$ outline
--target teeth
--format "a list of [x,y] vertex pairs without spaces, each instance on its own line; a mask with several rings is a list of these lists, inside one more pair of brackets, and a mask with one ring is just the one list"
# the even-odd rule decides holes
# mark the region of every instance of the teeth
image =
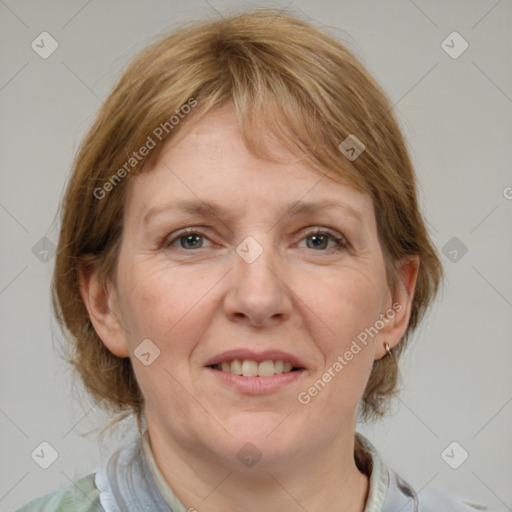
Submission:
[[[242,365],[240,361],[241,360],[234,360],[231,362],[231,369],[227,368],[229,369],[226,371],[233,373],[237,375],[242,375]],[[225,364],[229,365],[230,363],[228,362]]]
[[273,361],[269,360],[268,361],[264,361],[259,363],[258,368],[258,375],[262,377],[264,377],[271,376],[275,374],[275,366]]
[[252,377],[257,376],[264,377],[268,377],[285,372],[290,372],[293,367],[291,363],[280,360],[276,361],[268,360],[259,363],[252,360],[243,360],[233,359],[235,360],[222,362],[220,365],[215,365],[216,368],[222,371],[244,376],[245,377]]
[[259,365],[255,361],[245,360],[242,363],[242,375],[246,377],[251,377],[256,376],[258,375]]

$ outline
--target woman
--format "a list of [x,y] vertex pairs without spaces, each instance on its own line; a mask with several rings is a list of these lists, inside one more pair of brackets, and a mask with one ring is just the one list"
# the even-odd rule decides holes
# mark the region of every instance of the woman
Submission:
[[107,99],[79,151],[63,203],[60,238],[53,287],[54,308],[74,347],[72,362],[91,395],[109,411],[136,415],[140,436],[105,459],[98,469],[67,488],[29,503],[20,510],[281,511],[343,510],[347,512],[472,510],[476,508],[452,496],[417,491],[384,464],[374,446],[355,430],[357,419],[370,420],[384,415],[396,390],[399,357],[436,293],[443,271],[418,209],[414,171],[387,97],[350,52],[336,40],[298,19],[266,10],[186,27],[150,47],[133,62]]

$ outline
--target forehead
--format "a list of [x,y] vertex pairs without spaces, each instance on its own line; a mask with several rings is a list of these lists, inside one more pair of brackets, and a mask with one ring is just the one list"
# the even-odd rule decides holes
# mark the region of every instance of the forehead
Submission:
[[137,216],[145,216],[171,202],[184,204],[185,208],[200,210],[200,203],[224,206],[236,215],[252,210],[266,211],[279,208],[282,214],[283,205],[298,207],[301,202],[303,214],[309,212],[303,205],[308,202],[312,213],[322,203],[342,203],[355,214],[364,217],[373,214],[372,200],[368,194],[360,192],[348,184],[346,180],[332,171],[321,172],[313,168],[273,137],[265,133],[261,134],[266,140],[271,151],[280,161],[273,162],[257,158],[247,148],[240,132],[236,115],[230,106],[223,108],[207,116],[196,124],[181,137],[164,148],[157,161],[148,165],[144,172],[133,178],[128,200],[129,208],[137,210]]

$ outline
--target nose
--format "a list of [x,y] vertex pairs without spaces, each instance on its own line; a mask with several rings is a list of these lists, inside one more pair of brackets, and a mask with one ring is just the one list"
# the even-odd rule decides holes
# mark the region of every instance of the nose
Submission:
[[[291,291],[287,284],[288,280],[284,266],[280,263],[279,256],[275,253],[270,244],[260,244],[262,251],[253,261],[251,257],[246,258],[243,251],[234,252],[233,270],[230,274],[229,290],[226,295],[224,303],[225,314],[232,321],[244,323],[254,327],[271,327],[283,322],[290,317],[292,308]],[[250,250],[255,251],[254,238]],[[263,237],[258,237],[259,241]]]

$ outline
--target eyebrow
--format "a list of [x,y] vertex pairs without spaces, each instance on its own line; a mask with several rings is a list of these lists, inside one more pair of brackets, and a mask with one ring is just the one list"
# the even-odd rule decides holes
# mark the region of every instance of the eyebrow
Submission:
[[[149,222],[151,218],[165,211],[181,211],[185,213],[199,215],[206,218],[217,217],[221,218],[228,217],[232,218],[237,216],[235,212],[229,212],[219,205],[209,202],[205,202],[198,200],[178,200],[166,205],[151,207],[143,217],[143,224],[145,225]],[[319,202],[307,202],[299,200],[290,203],[285,207],[283,215],[302,216],[310,214],[314,214],[322,210],[334,207],[342,208],[347,214],[364,223],[362,214],[349,205],[338,201],[331,200]]]

